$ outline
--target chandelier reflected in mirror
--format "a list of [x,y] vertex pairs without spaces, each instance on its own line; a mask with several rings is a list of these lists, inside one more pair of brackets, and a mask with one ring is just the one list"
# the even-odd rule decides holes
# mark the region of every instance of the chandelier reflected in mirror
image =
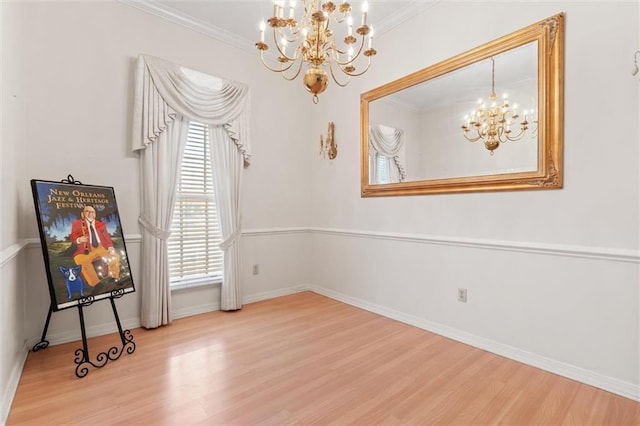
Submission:
[[[267,69],[281,73],[286,80],[295,80],[301,73],[305,64],[306,71],[303,76],[303,85],[313,96],[314,103],[318,103],[318,95],[326,89],[328,82],[327,67],[336,84],[344,88],[349,82],[350,77],[364,74],[369,68],[372,58],[377,52],[372,48],[373,30],[367,23],[368,4],[364,1],[362,5],[361,25],[354,29],[354,21],[351,4],[345,1],[338,5],[330,1],[310,0],[290,1],[287,9],[284,1],[274,1],[273,16],[260,24],[260,41],[256,43],[262,62]],[[273,64],[268,63],[265,53],[270,47],[265,41],[265,33],[268,25],[272,34],[277,58],[272,60]],[[332,24],[343,26],[339,29],[345,34],[341,41],[337,41]],[[302,16],[296,19],[296,8],[301,4]]]
[[[524,110],[522,120],[518,123],[519,117],[517,104],[510,105],[508,95],[504,94],[501,105],[496,101],[495,82],[495,59],[491,57],[492,69],[491,92],[487,106],[483,99],[479,99],[476,107],[469,115],[465,115],[462,129],[464,137],[472,143],[482,139],[487,150],[493,155],[495,150],[503,143],[510,141],[517,141],[523,138],[529,129],[529,118],[533,116],[534,110]],[[532,132],[535,136],[536,129]]]

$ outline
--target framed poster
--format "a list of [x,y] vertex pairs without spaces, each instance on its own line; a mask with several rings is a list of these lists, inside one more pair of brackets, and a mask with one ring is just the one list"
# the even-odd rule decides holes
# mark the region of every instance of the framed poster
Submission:
[[84,185],[72,179],[59,182],[40,180],[31,180],[37,220],[51,299],[51,305],[54,311],[109,297],[113,294],[121,294],[135,291],[114,191],[112,187],[89,185]]

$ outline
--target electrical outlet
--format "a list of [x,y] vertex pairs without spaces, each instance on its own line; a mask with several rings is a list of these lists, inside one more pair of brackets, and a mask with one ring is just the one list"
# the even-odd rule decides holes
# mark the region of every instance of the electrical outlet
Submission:
[[465,288],[458,288],[457,298],[459,302],[467,303],[467,289]]
[[258,275],[259,273],[259,266],[258,264],[254,264],[252,268],[252,271],[253,275]]

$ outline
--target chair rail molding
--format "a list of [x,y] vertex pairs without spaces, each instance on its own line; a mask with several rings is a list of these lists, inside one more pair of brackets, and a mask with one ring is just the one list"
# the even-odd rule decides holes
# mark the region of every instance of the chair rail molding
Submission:
[[[345,237],[363,238],[425,244],[455,246],[480,249],[497,250],[556,256],[562,256],[640,264],[640,250],[545,243],[507,241],[499,240],[453,237],[361,230],[353,230],[313,227],[288,227],[286,228],[270,228],[246,229],[242,231],[242,237],[258,237],[297,234],[312,234]],[[30,238],[8,247],[0,253],[0,267],[10,260],[24,247],[33,248],[41,246],[39,238]],[[127,243],[140,243],[142,238],[141,234],[132,234],[124,237]]]
[[419,234],[413,234],[382,232],[361,230],[351,230],[320,228],[308,228],[309,233],[347,237],[367,238],[437,245],[457,246],[471,248],[507,251],[546,255],[574,257],[632,263],[640,263],[640,250],[595,247],[527,242],[521,242],[453,237],[434,236]]

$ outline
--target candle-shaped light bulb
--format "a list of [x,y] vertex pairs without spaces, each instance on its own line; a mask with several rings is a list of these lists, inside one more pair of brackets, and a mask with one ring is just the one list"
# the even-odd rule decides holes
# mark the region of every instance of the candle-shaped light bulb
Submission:
[[261,42],[264,42],[264,33],[266,26],[266,24],[264,20],[262,20],[259,25],[260,32],[260,36]]
[[295,2],[295,0],[291,0],[290,3],[289,14],[289,18],[292,19],[294,18]]
[[308,31],[307,27],[304,27],[301,32],[303,37],[304,38],[306,39],[308,32]]
[[284,37],[282,37],[281,40],[281,50],[284,56],[285,54],[286,56],[287,39]]
[[353,48],[351,45],[348,50],[348,62],[351,62],[353,58]]
[[373,28],[374,27],[371,27],[369,35],[368,48],[371,49],[372,47],[372,41],[374,33]]
[[362,5],[362,25],[366,25],[367,21],[368,3],[367,1],[364,1]]
[[276,17],[278,16],[278,0],[274,0],[274,3],[273,16]]
[[348,36],[352,36],[353,19],[351,15],[349,15],[347,19],[348,29]]

